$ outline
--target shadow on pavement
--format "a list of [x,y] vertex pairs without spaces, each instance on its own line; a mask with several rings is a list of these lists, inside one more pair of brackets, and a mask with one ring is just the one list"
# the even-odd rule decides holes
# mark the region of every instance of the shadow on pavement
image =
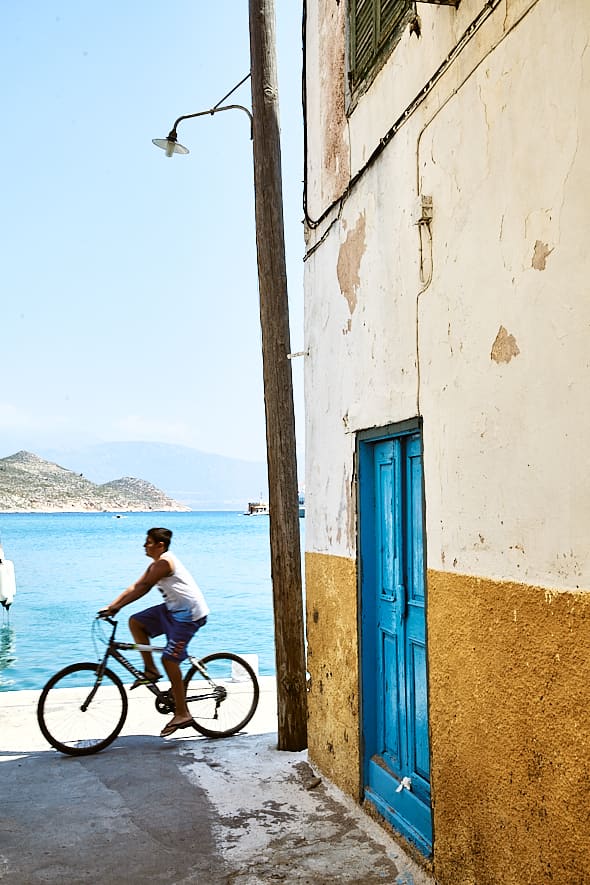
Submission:
[[92,883],[98,885],[115,881],[165,883],[189,881],[217,884],[227,881],[223,859],[217,855],[212,829],[215,814],[204,790],[187,778],[179,761],[179,746],[156,737],[133,736],[120,739],[102,754],[70,758],[56,752],[1,753],[0,774],[3,799],[0,814],[0,877],[11,883]]

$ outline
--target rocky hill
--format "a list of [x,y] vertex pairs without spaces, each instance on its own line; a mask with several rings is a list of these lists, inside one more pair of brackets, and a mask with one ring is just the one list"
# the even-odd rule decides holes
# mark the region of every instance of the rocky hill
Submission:
[[150,483],[140,479],[126,477],[101,484],[95,484],[80,474],[43,459],[32,453],[21,451],[13,455],[0,459],[0,512],[38,511],[42,512],[65,511],[184,511],[191,509],[170,498],[163,492]]
[[[32,446],[32,450],[42,457],[57,464],[62,464],[99,484],[121,476],[138,476],[147,478],[172,498],[184,502],[195,510],[226,510],[243,511],[248,501],[267,497],[267,461],[255,462],[222,456],[179,445],[141,441],[129,442],[120,441],[58,448],[41,448]],[[12,453],[10,449],[5,449],[0,455]]]

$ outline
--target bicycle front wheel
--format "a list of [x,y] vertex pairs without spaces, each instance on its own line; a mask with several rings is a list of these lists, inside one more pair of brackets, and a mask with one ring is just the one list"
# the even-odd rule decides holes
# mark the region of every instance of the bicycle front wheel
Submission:
[[197,730],[206,736],[215,738],[229,736],[243,729],[252,718],[257,708],[259,697],[259,685],[254,671],[248,662],[233,653],[221,652],[206,656],[188,670],[184,680],[187,706],[195,722]]
[[37,708],[37,718],[41,731],[50,744],[60,752],[70,755],[86,755],[96,753],[108,746],[120,733],[126,718],[128,706],[127,696],[122,683],[118,676],[108,669],[104,671],[102,678],[98,683],[99,664],[94,663],[78,663],[66,667],[51,678],[42,691]]

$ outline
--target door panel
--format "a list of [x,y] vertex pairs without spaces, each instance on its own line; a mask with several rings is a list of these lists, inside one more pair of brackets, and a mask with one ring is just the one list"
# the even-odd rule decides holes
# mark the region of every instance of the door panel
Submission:
[[399,699],[398,690],[399,684],[398,661],[399,655],[395,635],[383,634],[383,653],[384,689],[381,693],[381,710],[383,741],[382,754],[386,762],[394,769],[398,767],[400,762],[400,723],[398,715],[391,715],[391,707],[393,702],[393,708],[399,710]]
[[422,460],[420,438],[411,438],[407,443],[407,515],[408,521],[407,536],[411,554],[409,558],[408,586],[411,600],[420,606],[424,607],[424,589],[425,585],[424,576],[423,547],[423,502],[422,475]]
[[360,495],[362,675],[365,795],[396,828],[428,855],[431,851],[432,835],[429,761],[423,524],[423,488],[421,434],[412,433],[361,444],[359,469]]
[[413,690],[410,696],[412,701],[410,720],[412,731],[410,745],[413,749],[412,768],[412,775],[420,777],[428,784],[430,776],[430,768],[428,730],[428,720],[426,682],[425,678],[426,670],[426,656],[424,646],[413,643],[411,647],[411,663]]

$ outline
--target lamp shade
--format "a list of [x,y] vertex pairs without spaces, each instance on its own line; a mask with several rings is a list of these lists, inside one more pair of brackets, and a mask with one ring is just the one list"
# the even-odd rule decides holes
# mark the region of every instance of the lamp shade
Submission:
[[189,153],[189,149],[178,143],[168,138],[163,139],[153,139],[152,141],[154,145],[164,150],[169,158],[175,153],[184,155]]

